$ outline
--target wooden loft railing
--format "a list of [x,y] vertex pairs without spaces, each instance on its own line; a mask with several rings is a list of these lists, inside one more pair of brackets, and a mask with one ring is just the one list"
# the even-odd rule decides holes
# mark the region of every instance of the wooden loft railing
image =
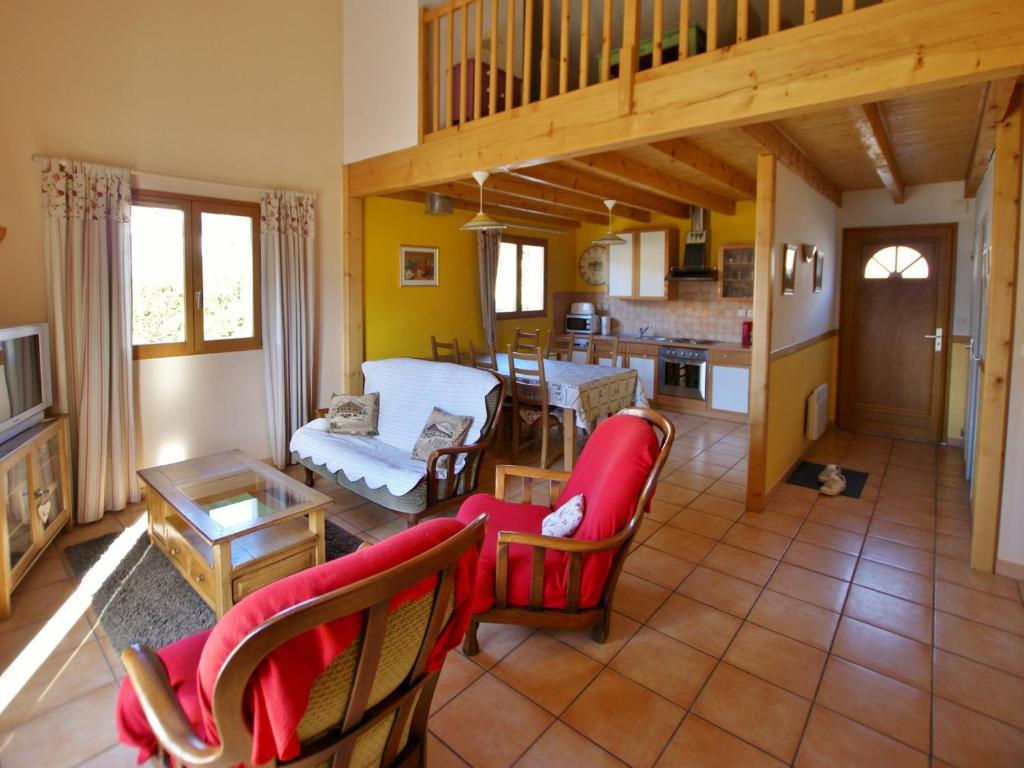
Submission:
[[459,127],[468,122],[618,78],[632,77],[639,71],[658,67],[682,58],[697,57],[714,50],[876,4],[885,0],[452,0],[442,6],[421,11],[420,50],[421,92],[420,96],[421,130],[424,135]]

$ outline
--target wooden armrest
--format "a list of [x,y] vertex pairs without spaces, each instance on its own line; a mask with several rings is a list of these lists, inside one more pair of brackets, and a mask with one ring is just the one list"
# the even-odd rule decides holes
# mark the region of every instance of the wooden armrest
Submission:
[[316,416],[319,418],[325,418],[329,412],[329,408],[317,408],[315,411]]
[[439,479],[437,475],[437,466],[439,461],[446,456],[453,457],[449,463],[449,470],[445,479],[445,498],[449,497],[449,492],[455,488],[456,478],[462,473],[454,471],[455,461],[454,456],[465,454],[481,453],[489,446],[490,439],[467,445],[453,446],[432,451],[427,460],[428,503],[433,503],[442,500],[438,493]]
[[535,547],[539,547],[550,550],[566,552],[592,553],[617,548],[628,531],[628,526],[613,538],[599,540],[579,540],[570,538],[511,531],[499,531],[497,543],[499,548],[513,544]]
[[132,682],[139,702],[161,746],[177,760],[190,764],[208,762],[220,751],[219,747],[206,744],[194,731],[171,686],[164,665],[152,649],[137,644],[122,651],[121,659]]

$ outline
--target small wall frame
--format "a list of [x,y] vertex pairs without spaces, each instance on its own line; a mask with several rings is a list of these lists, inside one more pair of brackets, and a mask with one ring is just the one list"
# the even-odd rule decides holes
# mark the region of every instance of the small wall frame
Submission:
[[412,287],[437,286],[439,269],[439,248],[430,246],[401,245],[400,250],[400,262],[399,266],[400,286]]
[[783,251],[782,276],[782,295],[794,295],[795,291],[796,271],[799,246],[792,244],[785,244]]

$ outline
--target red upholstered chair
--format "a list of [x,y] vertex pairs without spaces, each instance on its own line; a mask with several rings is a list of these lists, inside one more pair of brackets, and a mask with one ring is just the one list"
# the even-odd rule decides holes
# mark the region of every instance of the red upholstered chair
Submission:
[[[627,408],[605,421],[594,431],[571,473],[516,466],[498,466],[494,498],[480,493],[469,498],[461,507],[457,519],[467,521],[484,513],[488,514],[487,531],[479,564],[471,619],[463,649],[468,655],[479,652],[475,631],[480,622],[575,628],[593,627],[594,639],[603,643],[608,637],[611,603],[621,568],[641,518],[654,494],[655,484],[674,440],[675,426],[664,416],[648,408]],[[566,538],[541,535],[542,520],[551,510],[581,492],[584,497],[584,518],[574,536]],[[522,477],[523,494],[521,504],[504,501],[508,477]],[[549,499],[557,499],[552,506],[531,503],[534,481],[549,483]]]
[[178,764],[216,768],[243,764],[292,766],[423,765],[426,761],[426,724],[433,693],[445,655],[461,641],[469,620],[479,547],[484,534],[483,517],[464,524],[452,519],[432,519],[375,545],[275,582],[239,602],[211,629],[154,652],[136,645],[121,654],[129,675],[118,692],[117,724],[120,741],[139,748],[141,759],[159,753]]

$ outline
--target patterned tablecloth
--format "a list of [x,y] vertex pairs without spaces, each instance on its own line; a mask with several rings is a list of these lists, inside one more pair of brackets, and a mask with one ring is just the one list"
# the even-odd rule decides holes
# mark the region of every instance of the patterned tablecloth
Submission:
[[[633,406],[648,406],[648,400],[637,372],[631,369],[624,369],[554,360],[544,360],[544,369],[548,392],[548,405],[575,409],[577,425],[587,431],[591,431],[599,419],[613,414],[626,407]],[[507,377],[509,371],[507,354],[500,352],[497,356],[498,372]]]

